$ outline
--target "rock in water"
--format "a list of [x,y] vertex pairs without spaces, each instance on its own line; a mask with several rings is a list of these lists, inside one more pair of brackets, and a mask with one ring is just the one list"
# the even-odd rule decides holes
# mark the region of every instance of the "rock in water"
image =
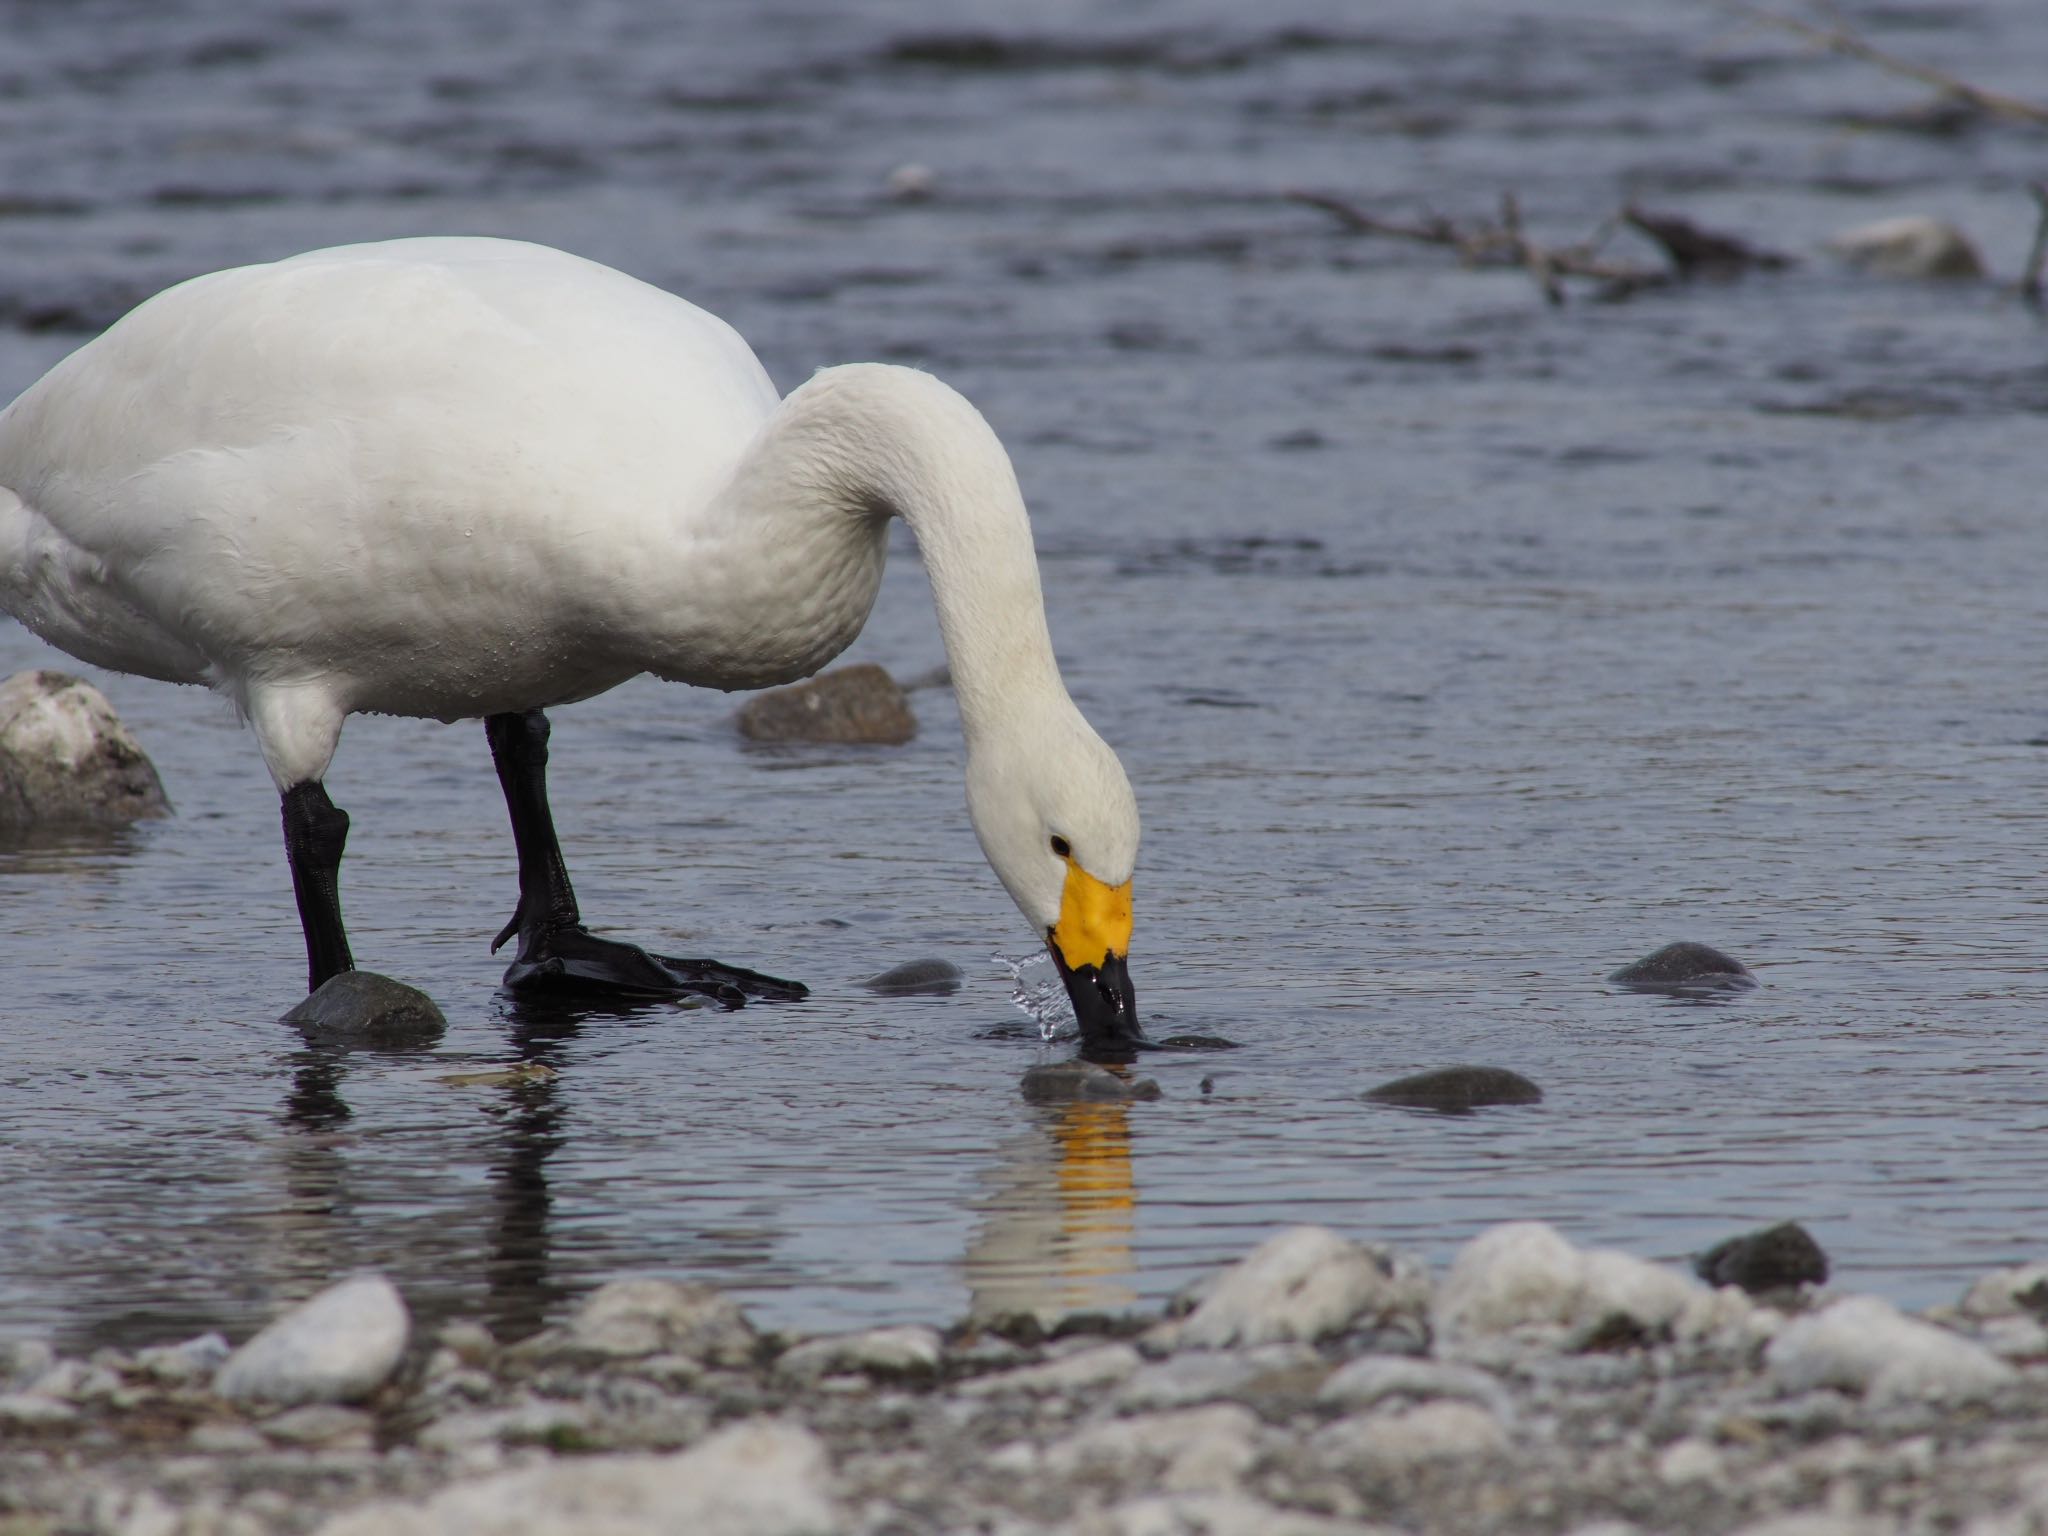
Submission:
[[16,830],[53,823],[116,825],[172,813],[155,768],[103,695],[85,681],[54,670],[20,672],[0,685],[0,830]]
[[742,707],[736,719],[741,735],[758,741],[899,744],[913,739],[918,728],[904,692],[883,667],[869,663],[838,668],[792,686],[761,692]]
[[1370,1102],[1433,1110],[1450,1114],[1463,1114],[1484,1106],[1533,1104],[1543,1102],[1542,1090],[1531,1081],[1510,1070],[1490,1067],[1456,1066],[1422,1073],[1385,1083],[1366,1092],[1364,1098]]
[[409,1312],[395,1287],[380,1275],[363,1275],[328,1288],[279,1317],[231,1355],[215,1377],[215,1390],[224,1398],[284,1405],[355,1402],[367,1397],[388,1379],[404,1353],[409,1333]]
[[944,960],[928,959],[906,962],[868,979],[860,984],[866,989],[882,996],[949,995],[958,992],[964,977],[960,968]]
[[1693,995],[1748,990],[1758,985],[1751,971],[1731,957],[1704,944],[1683,941],[1665,945],[1647,956],[1608,975],[1608,984],[1636,991],[1680,995]]
[[384,1048],[432,1045],[446,1028],[445,1016],[431,998],[418,990],[376,973],[352,969],[334,976],[288,1012],[279,1021],[300,1030],[312,1045]]
[[1984,263],[1969,239],[1956,226],[1928,216],[1905,216],[1876,221],[1836,234],[1825,243],[1828,250],[1849,264],[1879,277],[1930,280],[1978,279],[1985,275]]
[[1132,1078],[1103,1065],[1077,1060],[1031,1067],[1022,1075],[1021,1088],[1023,1098],[1029,1103],[1048,1104],[1081,1101],[1110,1101],[1155,1100],[1161,1097],[1161,1089],[1154,1079],[1142,1077]]
[[1798,1223],[1786,1223],[1726,1240],[1697,1256],[1694,1271],[1711,1285],[1734,1285],[1752,1293],[1826,1282],[1829,1271],[1828,1258],[1815,1240]]

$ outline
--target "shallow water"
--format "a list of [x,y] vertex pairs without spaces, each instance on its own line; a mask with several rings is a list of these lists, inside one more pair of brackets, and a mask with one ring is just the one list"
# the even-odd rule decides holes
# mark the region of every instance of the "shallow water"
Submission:
[[[304,965],[267,778],[225,706],[199,693],[95,674],[155,757],[181,815],[121,836],[1,852],[1,1333],[131,1342],[255,1324],[285,1296],[364,1265],[387,1269],[422,1311],[473,1310],[518,1333],[623,1272],[703,1276],[735,1290],[764,1323],[818,1329],[1028,1305],[1151,1303],[1281,1224],[1309,1219],[1444,1258],[1487,1222],[1541,1216],[1578,1239],[1676,1259],[1749,1225],[1805,1221],[1850,1286],[1925,1305],[1989,1265],[2040,1254],[2048,1200],[2044,754],[2043,329],[1995,287],[1879,284],[1811,259],[1784,276],[1548,310],[1522,274],[1461,271],[1443,252],[1355,239],[1276,192],[1308,185],[1394,212],[1488,213],[1507,187],[1545,238],[1575,239],[1630,196],[1807,256],[1828,232],[1895,212],[1954,217],[2008,276],[2025,251],[2041,137],[2001,127],[1941,139],[1846,126],[1842,116],[1914,105],[1919,90],[1686,5],[1463,3],[1384,15],[1326,1],[1035,6],[753,4],[588,7],[572,41],[540,17],[478,5],[13,4],[0,57],[0,395],[10,394],[135,299],[189,272],[344,239],[467,229],[562,243],[688,293],[736,322],[786,388],[820,363],[872,356],[928,364],[976,398],[1011,446],[1035,514],[1055,635],[1074,695],[1127,759],[1147,821],[1134,974],[1150,1030],[1230,1035],[1242,1050],[1147,1058],[1165,1096],[1135,1105],[1030,1106],[1018,1083],[1042,1059],[998,958],[1030,947],[965,824],[951,698],[918,692],[923,734],[905,749],[758,750],[737,739],[729,699],[643,682],[555,716],[556,810],[594,924],[808,980],[805,1005],[559,1018],[516,1012],[484,947],[514,900],[511,851],[480,727],[357,720],[328,782],[355,820],[343,886],[358,958],[433,992],[451,1025],[433,1051],[317,1058],[277,1023]],[[1863,13],[1885,44],[2014,91],[2040,79],[2048,43],[2026,0]],[[1752,964],[1764,986],[1718,1007],[1612,993],[1606,972],[1672,938],[1709,941]],[[1512,1067],[1544,1085],[1545,1104],[1451,1118],[1360,1103],[1376,1082],[1455,1061]],[[920,569],[903,541],[858,658],[910,677],[942,660]],[[968,973],[950,998],[873,998],[860,978],[929,955]],[[443,1077],[527,1059],[559,1075],[513,1087],[451,1087]],[[8,623],[0,669],[68,664]],[[888,173],[914,161],[933,173],[929,200],[890,197]]]

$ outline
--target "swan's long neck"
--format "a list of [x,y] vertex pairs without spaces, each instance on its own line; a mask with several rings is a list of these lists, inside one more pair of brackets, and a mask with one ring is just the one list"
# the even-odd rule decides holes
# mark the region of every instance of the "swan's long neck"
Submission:
[[778,460],[809,494],[838,500],[849,513],[898,514],[912,527],[928,572],[969,749],[1026,699],[1065,698],[1048,632],[1030,525],[1010,460],[991,428],[964,397],[931,376],[899,366],[861,364],[823,370],[787,398],[776,427]]

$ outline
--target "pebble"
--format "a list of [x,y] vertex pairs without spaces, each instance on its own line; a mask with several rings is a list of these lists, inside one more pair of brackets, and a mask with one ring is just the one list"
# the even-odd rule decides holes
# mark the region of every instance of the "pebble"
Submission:
[[667,1353],[712,1364],[740,1364],[752,1359],[759,1339],[738,1304],[707,1285],[648,1277],[637,1277],[610,1282],[587,1297],[564,1329],[548,1331],[519,1346],[521,1353],[540,1356],[559,1355],[624,1359]]
[[1582,1332],[1581,1345],[1593,1342],[1592,1333],[1618,1324],[1650,1334],[1673,1328],[1695,1303],[1705,1299],[1701,1287],[1676,1271],[1614,1250],[1581,1252],[1545,1223],[1517,1222],[1493,1227],[1464,1245],[1436,1296],[1434,1316],[1438,1329],[1450,1339],[1525,1331]]
[[935,1329],[920,1325],[906,1325],[807,1340],[791,1347],[776,1360],[776,1374],[800,1382],[812,1382],[830,1374],[857,1373],[884,1380],[929,1379],[937,1374],[943,1355],[942,1339]]
[[2048,1263],[2031,1263],[1993,1271],[1971,1284],[1958,1307],[1963,1316],[1979,1320],[2015,1316],[2030,1316],[2038,1320],[2048,1320]]
[[0,829],[18,829],[54,823],[117,825],[172,814],[156,770],[104,695],[82,679],[49,669],[17,673],[0,684]]
[[282,1016],[280,1023],[298,1029],[312,1046],[395,1048],[428,1047],[438,1042],[447,1026],[442,1010],[423,992],[378,973],[352,969],[333,976]]
[[720,1431],[689,1450],[663,1457],[593,1456],[558,1461],[445,1489],[421,1504],[381,1503],[340,1516],[319,1527],[318,1536],[665,1536],[830,1536],[843,1529],[824,1444],[809,1430],[775,1423],[742,1423]]
[[137,1369],[166,1384],[177,1385],[210,1379],[233,1353],[228,1341],[219,1333],[208,1333],[175,1345],[147,1348],[138,1352],[134,1362]]
[[1829,1386],[1864,1393],[1875,1400],[1922,1398],[1964,1401],[1985,1398],[2014,1379],[2014,1369],[1972,1340],[1907,1315],[1879,1297],[1846,1297],[1789,1324],[1767,1347],[1766,1362],[1772,1378],[1790,1392]]
[[1635,962],[1614,971],[1606,978],[1609,985],[1640,992],[1689,995],[1748,990],[1758,985],[1753,974],[1737,960],[1708,945],[1686,941],[1668,944]]
[[[2048,1351],[2020,1348],[2036,1335],[2032,1265],[1983,1277],[1948,1330],[1861,1297],[1794,1317],[1625,1254],[1579,1250],[1551,1229],[1527,1222],[1479,1233],[1435,1290],[1419,1263],[1312,1228],[1285,1231],[1184,1297],[1186,1312],[1128,1339],[1084,1332],[1053,1339],[898,1326],[778,1344],[756,1336],[737,1306],[710,1291],[659,1279],[615,1283],[538,1339],[502,1347],[475,1321],[441,1325],[422,1369],[385,1383],[369,1410],[325,1403],[238,1407],[208,1396],[203,1363],[218,1357],[219,1339],[76,1359],[37,1341],[0,1347],[0,1536],[268,1536],[317,1530],[324,1536],[780,1536],[978,1531],[988,1536],[1242,1536],[1545,1531],[1585,1536],[1649,1536],[1663,1530],[1945,1531],[1961,1536],[2037,1536],[2048,1524]],[[1364,1256],[1393,1296],[1357,1310],[1304,1304]],[[1259,1324],[1222,1330],[1233,1342],[1178,1349],[1188,1324],[1240,1300]],[[1499,1331],[1431,1333],[1442,1315]],[[1561,1353],[1600,1338],[1608,1352]]]
[[261,1401],[282,1404],[356,1402],[368,1397],[392,1375],[404,1352],[411,1326],[408,1311],[396,1288],[380,1275],[363,1275],[339,1283],[291,1309],[234,1352],[220,1368],[213,1387],[221,1396],[234,1401]]
[[1324,1428],[1311,1441],[1315,1453],[1343,1468],[1362,1470],[1383,1476],[1399,1474],[1426,1463],[1497,1455],[1507,1448],[1507,1436],[1494,1414],[1472,1402],[1439,1401],[1354,1414]]
[[830,670],[803,682],[758,693],[739,709],[736,722],[741,735],[749,739],[772,742],[903,744],[916,736],[917,724],[904,691],[882,666],[863,662]]
[[1218,1348],[1294,1340],[1312,1342],[1344,1332],[1366,1322],[1380,1322],[1402,1314],[1421,1315],[1428,1307],[1430,1280],[1419,1261],[1389,1248],[1359,1246],[1324,1228],[1300,1225],[1277,1234],[1220,1275],[1186,1319],[1169,1326],[1171,1341],[1180,1347]]
[[1449,1114],[1466,1114],[1477,1108],[1499,1105],[1528,1105],[1542,1102],[1543,1093],[1535,1083],[1515,1072],[1498,1067],[1456,1066],[1421,1073],[1384,1083],[1364,1093],[1368,1102],[1432,1110]]

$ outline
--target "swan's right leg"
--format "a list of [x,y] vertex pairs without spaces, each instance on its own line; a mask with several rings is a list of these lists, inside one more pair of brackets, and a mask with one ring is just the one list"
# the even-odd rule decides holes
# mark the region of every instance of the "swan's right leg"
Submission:
[[285,844],[308,953],[310,993],[335,975],[354,968],[340,910],[338,890],[338,871],[349,825],[348,813],[333,805],[320,781],[306,781],[291,786],[282,796]]
[[250,685],[241,701],[281,796],[285,845],[308,954],[309,991],[316,990],[333,976],[355,969],[340,912],[338,878],[350,817],[330,801],[322,782],[337,745],[345,712],[328,691],[316,684],[263,683]]

